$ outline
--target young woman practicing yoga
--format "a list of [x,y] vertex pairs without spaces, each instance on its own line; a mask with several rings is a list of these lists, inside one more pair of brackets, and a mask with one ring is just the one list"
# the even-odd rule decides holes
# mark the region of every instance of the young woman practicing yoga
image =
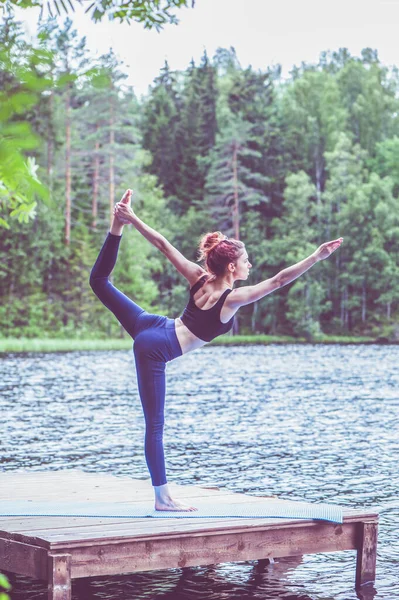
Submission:
[[[145,418],[145,456],[155,493],[155,510],[193,510],[197,508],[173,499],[169,492],[165,470],[163,440],[165,389],[165,367],[166,363],[203,345],[232,328],[235,314],[240,307],[256,301],[296,279],[317,262],[326,258],[341,245],[343,238],[322,244],[314,253],[300,262],[279,272],[273,277],[257,284],[233,289],[234,281],[247,280],[251,264],[243,242],[228,238],[219,232],[205,234],[200,241],[200,260],[204,260],[205,269],[187,259],[160,234],[140,220],[131,208],[131,190],[127,190],[121,200],[115,207],[112,225],[91,273],[90,284],[94,292],[101,301],[116,317],[134,341],[133,347],[137,374],[138,387]],[[115,265],[124,224],[133,224],[140,233],[164,254],[187,280],[190,286],[190,299],[181,317],[173,319],[147,312],[112,285],[108,279]]]

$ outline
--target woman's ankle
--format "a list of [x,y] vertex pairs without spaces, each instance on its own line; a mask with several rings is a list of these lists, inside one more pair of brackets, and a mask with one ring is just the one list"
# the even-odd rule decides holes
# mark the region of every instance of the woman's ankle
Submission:
[[154,490],[155,496],[157,499],[161,499],[170,498],[170,493],[168,485],[168,482],[164,484],[159,486],[153,486]]
[[124,224],[120,223],[114,216],[109,232],[114,235],[121,236],[123,232],[123,230]]

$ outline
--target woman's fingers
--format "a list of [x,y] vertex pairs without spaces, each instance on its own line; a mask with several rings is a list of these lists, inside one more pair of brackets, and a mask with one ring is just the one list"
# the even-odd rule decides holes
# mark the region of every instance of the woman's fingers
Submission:
[[328,247],[330,251],[331,252],[332,252],[338,249],[342,242],[342,239],[339,239],[328,243]]
[[129,218],[133,213],[131,209],[129,204],[121,202],[120,202],[115,205],[114,210],[114,215],[126,224],[130,222]]
[[115,205],[115,210],[126,213],[129,209],[129,207],[125,204],[121,202],[120,202]]
[[317,253],[320,260],[323,260],[329,256],[335,251],[339,248],[344,238],[340,237],[335,240],[323,243],[318,249]]
[[341,244],[343,240],[343,238],[339,238],[339,239],[332,241],[326,243],[327,247],[329,247],[333,246],[334,248],[338,248]]

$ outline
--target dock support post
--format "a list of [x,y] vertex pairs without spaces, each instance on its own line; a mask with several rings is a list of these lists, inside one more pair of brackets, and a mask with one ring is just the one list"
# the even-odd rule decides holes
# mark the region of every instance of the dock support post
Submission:
[[271,557],[263,559],[258,559],[257,564],[258,562],[258,567],[261,569],[263,569],[267,567],[275,562],[273,558]]
[[360,535],[359,544],[357,550],[356,579],[355,585],[357,589],[366,583],[375,581],[376,567],[376,558],[377,542],[378,524],[374,522],[365,522],[360,524]]
[[71,555],[67,554],[48,554],[48,600],[71,600]]

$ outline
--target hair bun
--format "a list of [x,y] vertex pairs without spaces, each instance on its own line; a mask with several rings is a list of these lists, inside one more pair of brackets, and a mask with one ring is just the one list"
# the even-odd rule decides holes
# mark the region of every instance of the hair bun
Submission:
[[220,242],[228,239],[228,237],[219,231],[217,231],[212,233],[208,233],[202,238],[200,246],[200,250],[202,250],[203,254],[208,255]]
[[[228,264],[237,260],[244,247],[243,242],[230,238],[219,231],[209,232],[201,236],[198,247],[199,256],[198,261],[204,261],[206,270],[215,276],[223,275]],[[222,241],[227,241],[228,243],[218,246]],[[215,252],[211,252],[216,248]]]

